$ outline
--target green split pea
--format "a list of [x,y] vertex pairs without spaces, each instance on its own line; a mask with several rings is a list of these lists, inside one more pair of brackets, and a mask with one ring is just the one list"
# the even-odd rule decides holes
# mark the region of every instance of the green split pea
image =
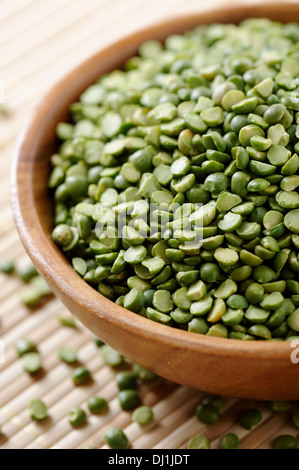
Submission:
[[[237,25],[221,24],[199,27],[185,34],[168,36],[164,44],[153,40],[140,45],[139,54],[127,60],[123,68],[104,75],[84,92],[70,108],[71,121],[57,125],[59,145],[51,158],[52,170],[48,181],[55,207],[52,238],[81,277],[102,295],[134,313],[161,324],[194,333],[217,337],[243,340],[276,341],[299,337],[299,175],[299,103],[299,98],[295,83],[299,76],[298,25],[294,23],[285,25],[265,19],[250,18]],[[115,366],[121,363],[120,357],[105,349],[102,360]],[[35,298],[26,301],[34,304]]]

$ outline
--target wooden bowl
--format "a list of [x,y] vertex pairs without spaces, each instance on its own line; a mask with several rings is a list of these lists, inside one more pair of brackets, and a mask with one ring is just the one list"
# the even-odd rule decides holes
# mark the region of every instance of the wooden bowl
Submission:
[[97,336],[129,359],[172,381],[207,392],[234,397],[267,400],[299,399],[299,364],[291,362],[291,352],[296,356],[296,352],[289,342],[244,341],[209,337],[175,329],[149,320],[118,306],[101,295],[78,276],[63,255],[51,240],[53,203],[47,189],[47,183],[50,167],[50,155],[56,150],[55,129],[57,122],[68,119],[69,105],[91,84],[102,74],[121,67],[127,58],[136,54],[139,43],[152,38],[163,40],[171,33],[180,33],[204,23],[209,24],[214,22],[237,23],[246,17],[266,17],[283,22],[299,20],[299,4],[268,4],[224,8],[184,17],[174,18],[136,33],[101,51],[78,67],[51,90],[41,103],[28,127],[24,130],[17,143],[12,172],[12,205],[19,234],[27,251],[41,274],[47,281],[55,294],[75,316]]

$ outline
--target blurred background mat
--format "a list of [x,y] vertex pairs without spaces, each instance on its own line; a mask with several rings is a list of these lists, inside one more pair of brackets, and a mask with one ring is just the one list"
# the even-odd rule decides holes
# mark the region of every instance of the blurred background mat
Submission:
[[[58,301],[52,297],[39,308],[30,310],[20,304],[18,295],[24,284],[13,275],[8,276],[0,274],[0,336],[5,348],[5,362],[0,364],[0,423],[2,427],[0,449],[18,449],[27,448],[40,449],[53,448],[70,449],[83,447],[106,448],[102,435],[108,427],[118,426],[125,430],[133,449],[186,449],[189,438],[202,432],[210,439],[212,448],[218,448],[221,436],[228,432],[235,432],[241,440],[240,448],[269,448],[275,436],[281,434],[296,435],[298,430],[291,424],[288,413],[274,415],[267,404],[226,399],[220,422],[208,427],[198,421],[195,415],[196,408],[205,397],[203,393],[177,385],[159,378],[139,388],[143,404],[153,406],[156,420],[143,427],[131,421],[131,412],[121,411],[117,397],[118,390],[114,379],[116,371],[105,365],[91,333],[78,323],[76,329],[62,326],[59,321],[60,316],[72,317]],[[10,206],[10,164],[16,137],[43,96],[53,84],[82,61],[110,43],[156,21],[225,4],[240,4],[239,0],[211,0],[207,3],[200,0],[30,0],[0,0],[0,100],[4,102],[0,108],[0,189],[1,195],[0,214],[0,259],[12,258],[17,266],[25,265],[28,260],[15,228]],[[88,415],[88,425],[75,431],[68,423],[67,414],[73,406],[82,406],[85,410],[88,398],[94,395],[101,395],[109,401],[109,412],[102,415]],[[43,371],[34,379],[24,372],[14,346],[20,338],[28,338],[37,343],[42,357]],[[72,368],[60,361],[56,351],[62,344],[78,348],[79,359],[91,372],[94,381],[76,388],[71,379]],[[241,410],[257,406],[262,413],[262,422],[252,431],[247,431],[237,423]],[[38,424],[29,418],[28,403],[33,398],[42,398],[48,406],[49,418]]]

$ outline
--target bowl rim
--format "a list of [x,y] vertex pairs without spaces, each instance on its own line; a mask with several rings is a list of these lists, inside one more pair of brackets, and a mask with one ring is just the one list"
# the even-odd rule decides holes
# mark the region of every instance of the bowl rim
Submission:
[[124,37],[102,49],[74,68],[61,79],[47,92],[27,124],[20,133],[14,148],[11,169],[11,201],[15,222],[22,242],[27,252],[37,267],[41,275],[47,279],[57,292],[63,291],[64,295],[83,308],[87,307],[92,313],[111,325],[118,328],[132,331],[146,341],[157,342],[163,341],[171,346],[175,345],[195,353],[204,351],[212,356],[241,356],[245,358],[280,360],[290,359],[291,350],[291,341],[238,341],[228,338],[209,337],[170,327],[150,320],[125,309],[117,305],[103,296],[84,281],[74,270],[71,265],[43,229],[35,205],[30,172],[24,177],[23,168],[24,162],[28,163],[37,147],[35,131],[38,127],[41,131],[46,116],[57,95],[61,95],[58,89],[65,89],[69,81],[76,75],[84,73],[85,66],[89,66],[103,54],[115,53],[116,48],[120,50],[125,42],[140,44],[142,36],[156,36],[157,31],[165,26],[173,28],[179,23],[182,30],[186,24],[205,24],[205,15],[214,13],[216,18],[220,11],[232,16],[231,24],[240,16],[255,15],[261,8],[266,6],[275,10],[281,8],[293,8],[299,14],[299,4],[287,2],[272,3],[266,2],[252,5],[245,4],[238,7],[216,7],[196,13],[185,15],[181,17],[175,16],[167,20],[153,24]]

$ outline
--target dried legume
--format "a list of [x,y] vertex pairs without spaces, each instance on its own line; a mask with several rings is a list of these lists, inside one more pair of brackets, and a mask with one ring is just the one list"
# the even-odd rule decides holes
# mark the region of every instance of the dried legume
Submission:
[[274,449],[297,449],[298,447],[298,442],[296,438],[294,436],[290,435],[280,435],[273,440],[272,447]]
[[116,367],[120,366],[123,362],[123,356],[122,356],[116,351],[109,346],[104,344],[101,348],[101,356],[105,364],[106,364],[112,367]]
[[193,437],[188,441],[187,449],[210,449],[210,442],[208,438],[206,436],[202,435],[197,435]]
[[139,405],[141,400],[138,394],[135,390],[129,389],[124,389],[119,392],[118,397],[119,403],[122,409],[127,411],[132,409]]
[[24,370],[30,374],[32,374],[32,375],[37,373],[41,370],[42,366],[41,359],[40,355],[36,352],[31,352],[23,355],[22,359],[23,365]]
[[137,387],[137,375],[132,371],[122,371],[118,373],[117,373],[115,377],[116,383],[118,387],[119,390],[134,389]]
[[4,273],[5,274],[9,274],[14,271],[14,261],[10,259],[3,259],[1,260],[0,261],[0,272]]
[[132,421],[137,423],[140,424],[146,424],[151,422],[154,418],[154,414],[152,408],[148,406],[143,405],[143,406],[138,407],[133,411],[132,416]]
[[91,374],[90,376],[90,371],[83,366],[81,366],[77,368],[72,372],[72,379],[74,384],[76,385],[80,385],[90,380]]
[[219,409],[215,406],[211,404],[202,404],[197,407],[196,412],[196,416],[198,420],[206,424],[214,424],[218,422],[220,418],[220,414]]
[[[288,26],[265,19],[248,19],[236,26],[220,24],[197,28],[185,34],[170,36],[163,45],[154,40],[140,45],[139,55],[128,60],[123,69],[108,73],[86,90],[71,108],[72,121],[56,126],[60,145],[53,157],[49,185],[55,200],[55,218],[52,238],[72,264],[75,271],[100,293],[123,307],[158,323],[210,336],[248,340],[282,340],[299,331],[298,297],[299,291],[299,212],[298,141],[299,99],[296,81],[299,75],[297,38],[298,24],[291,25],[297,34],[288,34]],[[23,297],[25,305],[35,306],[41,296],[35,287]],[[291,308],[280,310],[286,300]]]
[[238,448],[240,443],[239,439],[237,435],[233,433],[228,433],[221,438],[220,447],[222,449],[236,449]]
[[88,399],[87,406],[89,410],[91,413],[98,414],[102,413],[108,409],[108,404],[107,400],[102,397],[99,397],[95,396]]
[[37,351],[37,344],[32,341],[25,339],[20,339],[22,340],[18,340],[15,346],[18,354],[21,357],[29,353],[36,353]]
[[261,421],[262,417],[261,412],[257,409],[251,408],[253,409],[248,409],[242,412],[242,413],[239,420],[241,426],[246,429],[250,430],[254,427]]
[[61,360],[69,364],[73,364],[77,362],[77,351],[75,348],[68,346],[61,346],[58,350],[58,355]]
[[115,428],[109,428],[105,433],[104,438],[108,446],[112,449],[123,449],[127,448],[129,442],[127,437],[123,430],[119,429],[121,428],[113,427]]
[[77,328],[77,326],[74,319],[70,317],[59,317],[60,324],[63,326],[71,328]]
[[38,399],[34,399],[32,400],[31,400],[29,405],[30,415],[31,418],[38,421],[41,421],[47,418],[48,414],[47,406],[45,404],[42,400]]
[[82,427],[87,421],[87,417],[86,412],[82,409],[77,407],[72,409],[71,409],[70,413],[69,411],[68,420],[69,422],[72,427],[77,428]]

